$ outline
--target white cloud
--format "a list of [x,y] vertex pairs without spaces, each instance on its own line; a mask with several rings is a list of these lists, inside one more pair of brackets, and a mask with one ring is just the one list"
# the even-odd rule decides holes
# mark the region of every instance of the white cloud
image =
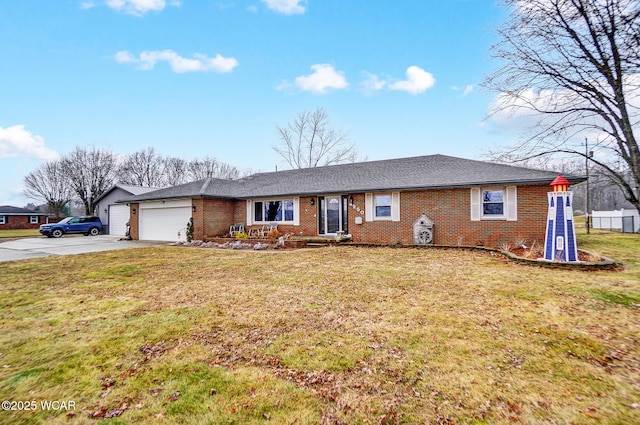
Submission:
[[304,14],[306,4],[306,0],[260,0],[270,9],[283,14],[287,15],[300,14]]
[[[380,76],[364,71],[362,73],[363,77],[358,85],[361,92],[367,95],[370,95],[384,89],[405,91],[411,94],[416,95],[424,92],[435,84],[435,78],[429,73],[416,66],[411,66],[406,70],[407,80],[393,82],[389,79],[381,78]],[[277,90],[288,91],[300,90],[318,93],[324,93],[331,89],[342,89],[349,86],[343,72],[337,71],[329,64],[315,64],[310,67],[314,72],[308,75],[296,77],[293,83],[286,80],[276,87]],[[473,85],[469,85],[464,90],[463,96],[465,96],[473,90]],[[454,86],[452,90],[462,90]]]
[[[579,120],[568,111],[585,110],[593,106],[575,93],[565,90],[536,90],[529,88],[517,93],[499,93],[489,107],[489,116],[487,123],[494,132],[522,137],[537,133],[544,129],[555,129],[560,131],[553,132],[554,137],[559,140],[563,137],[579,144],[587,137],[591,140],[610,140],[610,136],[601,129],[608,128],[608,124],[594,114],[588,117],[584,116]],[[629,110],[635,111],[640,110],[640,76],[630,77],[628,87],[633,87],[625,93]],[[638,129],[638,125],[634,123],[634,131]],[[538,111],[548,111],[552,113],[544,113]]]
[[136,62],[136,58],[130,53],[127,51],[119,51],[121,52],[117,52],[115,56],[114,55],[115,60],[119,63],[129,63]]
[[[461,96],[464,97],[465,97],[469,94],[474,91],[474,85],[470,84],[472,85],[468,85],[465,87]],[[459,91],[462,90],[461,88],[457,86],[454,86],[450,88],[455,91]]]
[[119,63],[136,63],[139,69],[146,70],[153,69],[156,63],[162,61],[168,62],[173,71],[177,73],[198,72],[210,72],[225,73],[230,72],[238,65],[238,61],[234,58],[226,58],[218,54],[213,58],[210,58],[205,55],[195,53],[192,58],[187,58],[180,56],[172,50],[163,50],[161,51],[143,51],[137,58],[128,51],[122,51],[118,52],[114,55],[114,59]]
[[328,89],[341,89],[346,88],[348,84],[342,72],[336,71],[330,64],[315,64],[310,67],[314,72],[306,76],[302,76],[296,77],[293,84],[286,81],[277,86],[277,90],[287,90],[297,88],[304,91],[308,91],[321,94],[326,93]]
[[[167,0],[106,0],[106,5],[114,10],[137,16],[141,16],[151,11],[155,11],[157,12],[163,10],[167,5]],[[176,0],[169,1],[169,5],[174,6],[180,6],[180,1]]]
[[0,158],[19,157],[25,157],[34,158],[42,160],[53,160],[58,158],[59,156],[56,152],[46,147],[42,137],[25,130],[24,125],[15,125],[7,128],[0,127]]
[[80,8],[84,10],[87,10],[92,8],[95,7],[95,3],[93,1],[89,0],[88,1],[84,1],[80,3]]
[[433,75],[416,66],[410,66],[406,72],[407,80],[399,81],[389,85],[389,89],[394,90],[406,91],[411,94],[416,95],[421,93],[434,86],[435,82]]
[[369,72],[364,72],[365,78],[360,84],[360,86],[365,94],[372,94],[373,92],[378,91],[382,89],[387,85],[386,81],[379,79],[378,75],[367,73]]
[[233,8],[235,5],[234,3],[230,2],[225,2],[219,1],[215,3],[216,7],[220,10],[224,10]]

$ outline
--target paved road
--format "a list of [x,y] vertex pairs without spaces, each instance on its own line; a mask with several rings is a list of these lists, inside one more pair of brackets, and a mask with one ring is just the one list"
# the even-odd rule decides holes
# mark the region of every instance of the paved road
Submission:
[[100,235],[95,237],[80,235],[66,235],[61,238],[55,238],[39,237],[19,239],[6,242],[0,242],[0,262],[44,257],[54,255],[70,255],[91,252],[95,252],[140,247],[166,245],[170,243],[166,242],[150,241],[121,241],[119,236]]

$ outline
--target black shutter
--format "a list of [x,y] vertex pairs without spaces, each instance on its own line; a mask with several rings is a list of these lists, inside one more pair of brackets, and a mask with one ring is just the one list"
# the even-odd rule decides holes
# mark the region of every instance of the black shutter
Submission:
[[319,196],[318,199],[318,233],[321,235],[325,234],[325,216],[324,218],[325,210],[325,199],[323,196]]
[[348,231],[348,195],[342,195],[342,229],[346,234],[350,233]]

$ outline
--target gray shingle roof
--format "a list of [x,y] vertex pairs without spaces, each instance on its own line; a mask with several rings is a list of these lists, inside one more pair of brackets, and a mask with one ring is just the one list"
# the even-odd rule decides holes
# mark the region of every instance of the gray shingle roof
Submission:
[[119,184],[115,184],[107,190],[95,200],[95,203],[99,203],[103,199],[109,195],[112,191],[116,189],[120,189],[127,192],[132,195],[138,195],[153,191],[158,190],[158,188],[152,188],[139,186]]
[[43,212],[38,212],[33,210],[17,207],[6,205],[0,207],[0,215],[48,215]]
[[[279,196],[310,195],[333,193],[347,193],[398,190],[464,187],[483,185],[530,184],[550,183],[559,173],[441,155],[423,156],[356,163],[264,173],[259,173],[233,181],[216,179],[207,179],[167,188],[128,198],[128,202],[159,199],[208,197],[231,198],[253,198]],[[583,181],[583,176],[564,176],[573,183]]]

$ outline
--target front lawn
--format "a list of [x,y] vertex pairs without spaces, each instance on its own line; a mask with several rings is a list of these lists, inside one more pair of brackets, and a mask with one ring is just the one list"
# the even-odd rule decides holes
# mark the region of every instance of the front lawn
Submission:
[[[28,411],[0,410],[0,423],[135,423],[336,424],[341,423],[524,424],[633,424],[640,418],[640,238],[636,235],[597,233],[578,235],[584,248],[628,263],[621,272],[588,272],[557,270],[512,264],[496,253],[451,250],[336,247],[282,252],[253,252],[177,247],[158,247],[0,263],[2,290],[0,297],[0,400],[10,400],[9,408],[37,407]],[[66,401],[55,408],[42,402]]]
[[4,239],[22,238],[40,236],[39,229],[16,229],[14,230],[0,230],[0,243]]

